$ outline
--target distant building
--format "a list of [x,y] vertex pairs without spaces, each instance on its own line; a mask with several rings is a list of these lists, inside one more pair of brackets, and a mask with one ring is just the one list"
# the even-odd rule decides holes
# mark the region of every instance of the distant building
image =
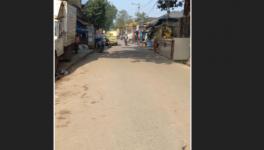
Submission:
[[[165,26],[171,29],[171,36],[174,37],[190,37],[190,17],[185,17],[183,14],[183,12],[175,11],[177,12],[172,12],[168,15],[169,14],[166,14],[162,16],[157,19],[152,20],[147,26],[147,27],[153,35],[154,34],[161,34],[164,32],[162,31],[158,31],[164,29],[163,27]],[[160,35],[161,37],[163,36],[161,35]]]
[[158,53],[164,56],[173,60],[181,61],[185,61],[189,59],[190,55],[190,16],[185,16],[184,17],[183,12],[171,12],[171,13],[164,15],[160,17],[156,20],[151,21],[147,26],[147,28],[149,31],[148,35],[149,35],[152,40],[154,41],[154,46],[156,42],[159,45],[157,49],[155,49]]

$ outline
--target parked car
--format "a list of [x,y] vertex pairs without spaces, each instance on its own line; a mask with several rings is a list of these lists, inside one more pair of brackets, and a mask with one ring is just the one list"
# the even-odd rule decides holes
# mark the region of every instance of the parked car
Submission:
[[117,39],[118,34],[117,31],[108,31],[106,34],[106,38],[109,39],[109,44],[112,45],[118,45],[118,37]]

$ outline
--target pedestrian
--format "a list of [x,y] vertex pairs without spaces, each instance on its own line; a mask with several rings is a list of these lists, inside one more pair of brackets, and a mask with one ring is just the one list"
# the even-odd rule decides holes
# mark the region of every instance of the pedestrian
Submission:
[[78,52],[80,41],[79,33],[78,35],[77,33],[75,40],[75,46],[74,51],[75,49],[75,54],[79,53]]
[[128,36],[129,35],[125,34],[124,40],[125,42],[126,47],[128,44]]
[[158,40],[155,36],[154,41],[154,45],[153,43],[154,51],[158,53],[158,48],[159,46],[158,41]]
[[96,49],[99,49],[100,39],[100,35],[98,31],[96,34],[95,41],[96,45]]

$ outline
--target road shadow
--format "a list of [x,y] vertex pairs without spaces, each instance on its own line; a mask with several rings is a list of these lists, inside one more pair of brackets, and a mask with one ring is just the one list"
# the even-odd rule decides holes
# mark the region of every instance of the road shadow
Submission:
[[122,47],[125,49],[118,51],[114,51],[106,52],[99,57],[101,58],[105,58],[122,59],[133,59],[130,61],[134,63],[139,62],[149,62],[159,64],[170,64],[174,63],[174,62],[150,50],[141,48],[133,47]]
[[101,58],[120,59],[130,59],[132,63],[148,62],[152,63],[161,64],[169,64],[167,65],[174,63],[173,61],[154,52],[153,51],[146,48],[141,48],[133,46],[122,46],[122,50],[121,50],[118,48],[112,47],[111,49],[107,49],[102,53],[98,53],[96,52],[92,54],[87,56],[82,60],[75,64],[68,70],[69,72],[69,74],[68,75],[72,73],[77,69],[90,62],[95,61]]

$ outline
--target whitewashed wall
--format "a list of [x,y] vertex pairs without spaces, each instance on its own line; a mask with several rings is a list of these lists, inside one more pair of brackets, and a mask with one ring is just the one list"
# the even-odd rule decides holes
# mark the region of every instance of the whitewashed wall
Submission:
[[160,40],[159,43],[158,53],[163,56],[167,57],[167,58],[171,59],[172,47],[172,40]]
[[54,14],[54,18],[58,16],[61,3],[63,3],[59,0],[54,0],[54,2],[53,0],[54,4],[53,8],[54,6],[54,12],[53,10]]
[[175,38],[173,39],[174,41],[174,45],[173,60],[188,60],[190,56],[190,38]]
[[57,53],[57,56],[61,56],[64,52],[63,45],[63,39],[61,38],[59,38],[55,40],[55,49]]
[[67,3],[66,15],[67,15],[65,23],[66,29],[65,27],[66,31],[65,30],[66,34],[66,40],[64,46],[68,46],[73,43],[74,43],[75,39],[76,31],[77,15],[77,9],[75,7],[68,4]]

